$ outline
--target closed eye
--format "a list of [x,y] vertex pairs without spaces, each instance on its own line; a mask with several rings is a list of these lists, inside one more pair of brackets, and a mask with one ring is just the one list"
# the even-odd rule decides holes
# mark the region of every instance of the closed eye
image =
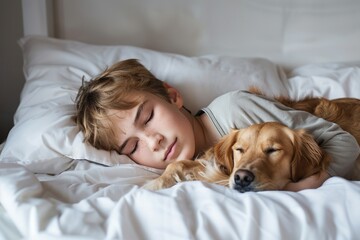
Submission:
[[272,147],[268,147],[270,148],[266,148],[264,151],[264,153],[268,154],[268,155],[273,153],[279,150]]
[[133,155],[136,151],[138,147],[138,141],[136,141],[136,142],[133,147],[133,148],[129,154],[129,155]]
[[152,110],[149,115],[145,122],[145,125],[149,123],[153,118],[154,114],[154,111]]
[[242,148],[236,148],[236,152],[237,151],[240,153],[244,153],[244,149]]

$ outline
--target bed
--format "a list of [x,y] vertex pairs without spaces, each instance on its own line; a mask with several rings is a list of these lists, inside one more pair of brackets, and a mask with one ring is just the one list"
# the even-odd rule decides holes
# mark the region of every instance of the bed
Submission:
[[218,185],[197,181],[180,183],[171,188],[158,191],[150,191],[140,188],[145,182],[161,174],[160,170],[139,166],[125,156],[96,149],[83,142],[83,137],[71,119],[75,109],[74,100],[82,78],[89,79],[114,62],[129,58],[137,58],[159,78],[179,89],[183,93],[186,106],[193,112],[206,105],[216,96],[234,89],[247,89],[254,84],[269,95],[282,95],[297,99],[307,96],[322,96],[330,98],[349,97],[360,98],[360,2],[349,0],[290,1],[286,0],[192,1],[135,0],[131,1],[101,1],[77,0],[69,1],[23,0],[24,37],[18,41],[23,53],[25,82],[21,95],[21,101],[14,118],[14,127],[1,147],[0,164],[0,238],[8,239],[268,239],[356,239],[360,234],[360,181],[351,181],[338,177],[332,177],[319,188],[295,192],[277,191],[240,194],[235,191]]

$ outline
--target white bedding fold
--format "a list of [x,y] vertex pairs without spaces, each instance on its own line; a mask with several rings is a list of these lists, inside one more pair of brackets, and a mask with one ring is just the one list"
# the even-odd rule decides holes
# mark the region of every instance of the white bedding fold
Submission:
[[0,201],[21,232],[30,239],[153,239],[317,239],[353,239],[360,234],[360,211],[357,211],[360,200],[360,182],[353,182],[338,178],[331,178],[319,189],[302,191],[298,193],[277,191],[241,194],[233,190],[216,185],[199,182],[181,183],[169,189],[153,192],[138,188],[146,179],[157,175],[132,165],[108,168],[89,163],[79,162],[78,167],[57,176],[36,176],[20,165],[0,163]]

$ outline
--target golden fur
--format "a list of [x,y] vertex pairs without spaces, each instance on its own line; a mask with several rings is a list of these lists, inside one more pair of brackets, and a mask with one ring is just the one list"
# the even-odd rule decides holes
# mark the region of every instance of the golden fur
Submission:
[[311,135],[302,130],[293,130],[279,123],[273,122],[265,122],[267,123],[256,124],[244,129],[235,130],[218,143],[218,148],[222,148],[223,155],[216,158],[217,164],[223,165],[223,168],[228,170],[227,174],[209,170],[204,176],[208,177],[207,181],[213,181],[222,182],[229,185],[229,187],[237,190],[241,192],[250,191],[273,190],[279,190],[284,189],[287,184],[291,182],[296,182],[309,176],[327,169],[329,162],[329,156],[320,148]]
[[[197,180],[220,184],[236,189],[241,192],[250,191],[275,190],[281,190],[289,183],[298,181],[326,169],[329,163],[329,157],[317,144],[311,136],[303,130],[294,130],[278,123],[259,123],[243,129],[234,130],[211,148],[199,159],[178,161],[170,164],[161,176],[143,186],[147,189],[156,190],[170,187],[181,181],[190,181]],[[355,136],[356,140],[360,145],[360,100],[351,98],[329,100],[322,98],[308,98],[298,101],[293,101],[283,97],[275,98],[285,105],[296,109],[309,112],[317,116],[336,123]],[[262,94],[256,89],[250,90],[256,94]]]
[[[330,100],[325,98],[314,98],[308,97],[301,100],[292,100],[288,98],[280,96],[281,97],[275,97],[275,99],[286,106],[290,107],[294,109],[305,111],[331,122],[337,123],[342,129],[352,134],[356,139],[360,146],[360,99],[350,98],[342,98]],[[264,95],[258,89],[253,87],[249,91],[255,94]]]

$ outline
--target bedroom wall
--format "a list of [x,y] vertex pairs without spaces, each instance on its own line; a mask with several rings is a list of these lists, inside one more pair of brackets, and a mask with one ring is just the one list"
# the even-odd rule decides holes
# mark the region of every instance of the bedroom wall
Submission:
[[0,27],[2,34],[0,41],[0,75],[1,73],[0,85],[0,142],[4,141],[9,131],[13,125],[13,116],[19,103],[19,100],[21,89],[24,83],[24,79],[22,69],[22,58],[21,51],[17,43],[17,40],[22,37],[23,33],[21,1],[0,1]]
[[101,0],[74,0],[70,1],[54,0],[55,17],[54,26],[56,37],[77,40],[97,44],[117,44],[132,45],[162,51],[183,54],[189,56],[211,54],[216,54],[246,57],[264,57],[289,68],[309,63],[317,63],[329,61],[357,61],[360,49],[360,15],[358,11],[360,7],[360,0],[241,0],[224,0],[219,4],[219,0],[184,0],[178,1],[156,0]]

